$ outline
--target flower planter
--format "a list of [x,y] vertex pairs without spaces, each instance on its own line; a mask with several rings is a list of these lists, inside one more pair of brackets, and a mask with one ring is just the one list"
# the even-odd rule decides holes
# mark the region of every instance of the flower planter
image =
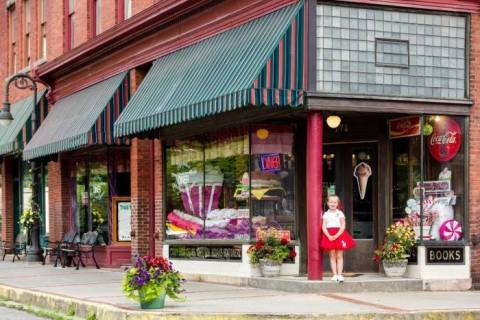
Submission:
[[400,260],[393,260],[395,261],[383,260],[382,262],[385,273],[387,277],[401,277],[405,274],[408,263],[408,259],[402,259]]
[[276,277],[280,276],[281,268],[282,263],[266,259],[262,259],[260,260],[261,266],[261,270],[264,277]]
[[140,293],[140,303],[141,309],[159,309],[164,308],[165,303],[166,291],[164,291],[160,296],[150,301],[146,302],[142,301],[142,296]]
[[251,264],[250,267],[250,276],[253,277],[262,277],[262,274],[260,264]]

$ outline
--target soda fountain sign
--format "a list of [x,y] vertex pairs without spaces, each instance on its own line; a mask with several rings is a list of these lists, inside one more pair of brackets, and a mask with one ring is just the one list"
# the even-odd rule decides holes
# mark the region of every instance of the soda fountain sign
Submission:
[[432,157],[438,161],[443,162],[451,160],[458,152],[461,146],[462,135],[460,126],[456,121],[448,117],[441,117],[439,121],[435,123],[433,131],[428,140],[428,148]]

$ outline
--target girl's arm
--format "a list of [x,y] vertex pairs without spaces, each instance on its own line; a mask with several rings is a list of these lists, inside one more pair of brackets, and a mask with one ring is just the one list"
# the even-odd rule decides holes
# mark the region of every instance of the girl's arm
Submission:
[[334,240],[338,238],[344,231],[345,229],[345,217],[340,217],[340,227],[338,231],[333,237]]
[[322,227],[323,235],[324,233],[326,237],[331,241],[333,240],[333,238],[329,233],[326,227],[326,219],[322,219],[323,223],[322,221]]

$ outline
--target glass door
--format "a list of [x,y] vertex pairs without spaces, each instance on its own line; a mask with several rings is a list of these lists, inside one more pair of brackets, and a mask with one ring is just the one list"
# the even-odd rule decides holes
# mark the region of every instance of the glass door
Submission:
[[[377,145],[373,143],[354,143],[352,144],[344,144],[328,145],[324,147],[323,162],[323,185],[325,197],[330,194],[337,194],[341,201],[341,210],[345,213],[347,230],[357,242],[357,247],[345,253],[345,272],[378,272],[378,265],[371,259],[377,243],[375,231],[377,222],[377,181],[378,177],[377,168]],[[324,255],[324,270],[330,270],[328,264],[328,256]]]

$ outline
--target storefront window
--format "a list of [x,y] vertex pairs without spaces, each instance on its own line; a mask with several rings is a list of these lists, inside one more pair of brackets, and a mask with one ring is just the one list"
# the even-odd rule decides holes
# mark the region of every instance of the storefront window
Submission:
[[465,227],[464,215],[465,209],[465,145],[464,141],[465,129],[465,121],[463,117],[457,117],[437,115],[424,116],[423,130],[424,134],[424,174],[422,188],[418,187],[414,192],[422,201],[422,207],[423,211],[421,219],[423,223],[423,240],[430,240],[453,241],[462,240]]
[[108,241],[108,221],[109,203],[108,184],[107,165],[104,158],[100,158],[95,161],[90,162],[89,183],[89,189],[90,207],[92,218],[92,230],[96,230],[102,237],[104,241]]
[[293,141],[294,137],[292,128],[288,126],[272,125],[253,127],[251,134],[251,176],[252,218],[252,237],[255,237],[256,231],[271,227],[282,230],[290,234],[290,239],[295,239],[295,202],[294,194],[295,172],[295,160],[293,152]]
[[75,224],[78,231],[82,234],[89,231],[94,230],[98,231],[99,235],[99,243],[103,241],[108,242],[109,236],[108,214],[109,212],[109,193],[107,167],[106,157],[102,156],[92,156],[84,158],[76,159],[74,167],[76,206]]
[[[167,149],[167,178],[166,182],[167,192],[167,213],[166,234],[168,239],[203,239],[203,234],[204,214],[202,193],[204,186],[204,151],[203,144],[197,140],[186,140],[182,141],[178,141],[172,146]],[[210,171],[210,175],[214,174]]]
[[24,210],[28,208],[32,208],[32,184],[33,174],[32,176],[31,166],[24,162],[22,168],[23,166],[23,173],[22,182],[23,186],[22,197],[22,209],[20,213],[21,215]]
[[292,128],[288,126],[259,126],[250,129],[244,128],[232,130],[226,130],[194,139],[179,141],[168,147],[166,152],[167,164],[167,210],[166,233],[168,239],[228,239],[247,240],[256,235],[257,230],[273,227],[289,234],[291,238],[295,239],[293,134]]
[[[430,115],[422,117],[410,117],[411,123],[419,123],[423,118],[423,124],[415,129],[410,130],[411,136],[392,140],[393,162],[393,217],[395,221],[402,219],[413,226],[418,240],[429,241],[453,241],[462,240],[465,224],[465,151],[464,135],[465,129],[465,118],[439,115]],[[421,148],[420,130],[423,130],[423,155]],[[421,165],[422,156],[424,161]]]

